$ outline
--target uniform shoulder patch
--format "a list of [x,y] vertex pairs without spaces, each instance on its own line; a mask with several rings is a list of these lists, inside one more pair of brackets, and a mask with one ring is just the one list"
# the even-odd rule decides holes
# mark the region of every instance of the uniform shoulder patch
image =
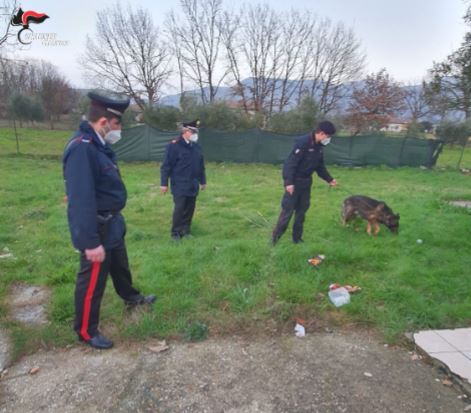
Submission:
[[74,138],[67,144],[66,149],[70,149],[71,147],[75,147],[80,143],[91,143],[91,140],[89,139],[84,139],[83,135],[81,135]]

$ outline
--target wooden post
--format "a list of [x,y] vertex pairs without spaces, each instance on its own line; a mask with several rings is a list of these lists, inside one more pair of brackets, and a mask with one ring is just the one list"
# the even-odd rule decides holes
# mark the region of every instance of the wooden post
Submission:
[[461,152],[459,160],[457,165],[457,169],[460,169],[461,162],[464,155],[464,154],[467,144],[466,140],[463,145],[463,148]]
[[16,140],[17,154],[21,153],[20,152],[19,145],[19,141],[16,125],[16,121],[17,120],[13,119],[14,128]]

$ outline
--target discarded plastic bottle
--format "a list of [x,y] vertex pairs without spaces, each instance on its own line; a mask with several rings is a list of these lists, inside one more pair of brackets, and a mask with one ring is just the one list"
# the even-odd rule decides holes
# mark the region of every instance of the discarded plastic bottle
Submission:
[[339,287],[339,288],[330,289],[328,293],[329,298],[332,303],[337,307],[347,304],[350,302],[350,295],[348,291],[343,287]]

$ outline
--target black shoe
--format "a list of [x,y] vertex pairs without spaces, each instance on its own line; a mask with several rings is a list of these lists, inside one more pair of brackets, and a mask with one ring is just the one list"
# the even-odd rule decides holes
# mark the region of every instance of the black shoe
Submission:
[[298,239],[294,240],[293,238],[293,243],[297,244],[304,243],[304,240],[300,238],[301,239]]
[[132,307],[140,305],[149,304],[153,304],[156,300],[157,299],[156,295],[151,295],[145,296],[141,295],[137,295],[125,300],[125,304],[129,307]]
[[92,337],[88,340],[86,340],[81,336],[79,334],[79,340],[86,343],[87,344],[94,348],[99,349],[109,349],[113,347],[113,342],[100,334],[101,333],[97,333],[96,335]]
[[182,238],[182,236],[178,234],[172,234],[171,236],[172,240],[176,241],[180,241]]

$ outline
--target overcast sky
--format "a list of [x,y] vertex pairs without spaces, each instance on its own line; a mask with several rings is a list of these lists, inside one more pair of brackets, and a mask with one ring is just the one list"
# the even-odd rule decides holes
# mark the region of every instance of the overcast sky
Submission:
[[[269,0],[268,4],[278,11],[288,10],[286,8],[308,9],[314,12],[320,17],[328,17],[335,22],[342,22],[353,29],[361,43],[367,58],[366,72],[374,72],[384,67],[393,78],[402,82],[418,82],[424,77],[434,61],[441,61],[461,44],[466,28],[463,19],[467,3],[463,0],[273,0]],[[22,9],[47,13],[51,17],[39,26],[31,26],[35,33],[55,33],[57,40],[68,42],[66,46],[44,46],[38,41],[34,41],[29,50],[15,50],[16,58],[26,59],[30,57],[41,58],[55,64],[74,86],[85,87],[77,57],[84,51],[86,34],[93,35],[95,31],[96,13],[100,10],[117,2],[110,0],[81,0],[69,3],[62,0],[26,0],[21,2]],[[179,8],[179,0],[135,0],[128,3],[149,9],[157,25],[162,24],[168,11]],[[238,0],[224,1],[232,7],[253,2]]]

